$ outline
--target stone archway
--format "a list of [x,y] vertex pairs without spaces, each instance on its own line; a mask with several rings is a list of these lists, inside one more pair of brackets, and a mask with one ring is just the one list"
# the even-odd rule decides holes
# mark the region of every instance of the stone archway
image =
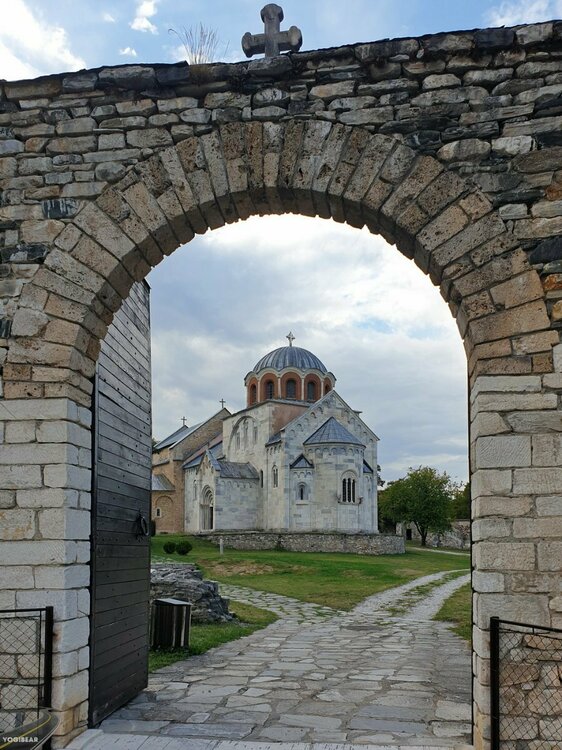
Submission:
[[[464,339],[470,380],[470,433],[474,555],[474,661],[475,739],[480,748],[489,738],[489,617],[496,614],[545,625],[561,623],[556,581],[562,549],[558,498],[562,474],[557,440],[562,429],[558,401],[562,388],[557,306],[550,299],[561,283],[543,264],[562,256],[559,244],[560,146],[547,132],[557,127],[557,114],[549,116],[548,103],[557,96],[547,79],[559,70],[559,59],[548,55],[559,44],[560,24],[551,24],[383,42],[228,66],[204,66],[187,72],[185,66],[131,66],[3,85],[0,101],[13,138],[4,139],[2,173],[11,191],[29,191],[2,209],[3,256],[12,274],[7,285],[2,413],[5,423],[2,473],[8,526],[17,529],[0,552],[14,585],[5,595],[6,607],[56,602],[58,654],[82,653],[88,640],[88,449],[92,379],[101,339],[134,282],[195,234],[256,214],[291,212],[334,219],[384,235],[438,284]],[[55,666],[54,704],[63,717],[62,735],[83,726],[87,701],[87,662],[76,659],[74,672]],[[93,165],[67,194],[47,189],[43,176],[57,159],[57,166]],[[520,180],[512,188],[498,191],[493,171],[477,171],[491,153]],[[432,114],[434,127],[411,127],[402,106]],[[506,86],[486,103],[489,92],[509,80]],[[22,590],[29,574],[35,582],[28,592]]]

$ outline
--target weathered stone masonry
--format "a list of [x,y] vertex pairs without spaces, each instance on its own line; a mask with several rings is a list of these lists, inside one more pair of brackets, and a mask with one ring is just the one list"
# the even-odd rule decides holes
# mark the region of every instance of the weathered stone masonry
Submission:
[[354,45],[238,64],[123,66],[0,85],[0,347],[3,376],[0,518],[1,607],[54,604],[56,624],[54,704],[61,716],[60,734],[68,737],[85,724],[87,703],[91,381],[101,338],[132,284],[193,235],[254,214],[291,212],[330,217],[383,234],[438,284],[465,341],[470,379],[474,562],[474,690],[477,746],[485,745],[489,735],[488,618],[492,616],[562,626],[559,576],[562,563],[562,348],[559,342],[562,311],[562,27],[561,21],[509,29],[491,29]]

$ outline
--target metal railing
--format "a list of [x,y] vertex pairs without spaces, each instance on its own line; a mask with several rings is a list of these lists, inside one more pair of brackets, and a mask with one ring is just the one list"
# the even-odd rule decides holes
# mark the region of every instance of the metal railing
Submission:
[[537,748],[549,749],[557,747],[562,737],[562,630],[502,620],[492,616],[490,624],[491,742],[491,750]]
[[31,609],[0,610],[0,734],[5,735],[12,733],[25,724],[37,717],[43,709],[50,708],[51,702],[52,673],[53,623],[53,607]]

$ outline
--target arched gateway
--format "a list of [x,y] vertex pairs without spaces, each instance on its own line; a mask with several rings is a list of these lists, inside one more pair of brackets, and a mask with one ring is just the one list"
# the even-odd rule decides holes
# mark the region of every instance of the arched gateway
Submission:
[[562,557],[562,422],[559,399],[562,388],[562,353],[558,333],[562,316],[562,259],[561,22],[510,29],[489,29],[348,46],[236,64],[120,66],[0,85],[0,269],[3,445],[0,450],[2,607],[55,605],[55,646],[53,702],[62,719],[60,734],[68,736],[86,724],[88,698],[90,440],[92,380],[102,338],[136,280],[194,235],[255,214],[291,212],[330,218],[382,234],[437,283],[456,320],[467,352],[470,387],[470,459],[473,500],[475,742],[486,747],[490,735],[489,616],[561,627],[562,607],[558,584]]

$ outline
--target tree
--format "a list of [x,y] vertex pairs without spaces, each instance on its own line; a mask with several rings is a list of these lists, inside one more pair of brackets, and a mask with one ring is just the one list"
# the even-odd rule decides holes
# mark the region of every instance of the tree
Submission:
[[429,531],[441,533],[450,528],[451,511],[452,505],[451,500],[454,487],[449,476],[444,471],[441,475],[434,467],[420,467],[416,469],[410,468],[407,476],[390,483],[380,494],[379,506],[382,519],[388,518],[395,522],[413,523],[420,535],[422,546],[426,546],[427,535]]
[[453,492],[451,513],[454,520],[470,520],[471,516],[471,499],[470,482],[465,485],[456,487]]

